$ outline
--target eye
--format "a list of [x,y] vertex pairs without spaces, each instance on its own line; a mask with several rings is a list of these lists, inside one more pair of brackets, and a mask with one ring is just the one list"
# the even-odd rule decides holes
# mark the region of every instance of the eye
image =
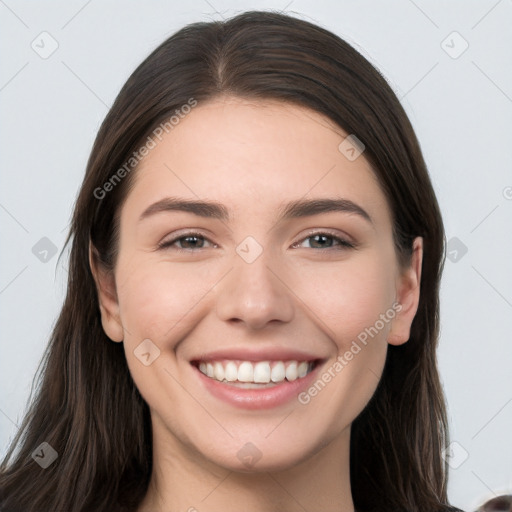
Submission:
[[327,232],[319,232],[315,233],[311,233],[308,237],[304,238],[301,242],[298,242],[293,245],[294,248],[300,246],[301,243],[308,241],[313,241],[310,248],[317,249],[329,249],[338,247],[338,250],[341,250],[349,248],[355,248],[355,244],[352,243],[342,238]]
[[[193,232],[189,232],[169,240],[163,242],[158,245],[158,249],[163,249],[174,248],[178,251],[188,252],[208,248],[205,244],[209,244],[213,247],[217,246],[200,233]],[[355,248],[355,244],[333,234],[326,232],[312,233],[301,241],[293,244],[293,248],[304,247],[302,244],[307,241],[310,241],[310,248],[315,249],[336,249],[341,250],[351,248]]]
[[163,242],[158,245],[158,249],[170,248],[177,244],[182,247],[176,246],[176,250],[181,251],[192,251],[196,249],[201,249],[205,248],[205,242],[216,246],[206,238],[200,234],[193,232],[185,233],[178,237]]

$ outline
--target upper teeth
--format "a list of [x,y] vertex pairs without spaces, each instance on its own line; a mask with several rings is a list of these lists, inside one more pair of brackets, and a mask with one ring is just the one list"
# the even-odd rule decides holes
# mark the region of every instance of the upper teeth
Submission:
[[254,383],[278,383],[285,380],[292,381],[305,376],[312,370],[313,363],[305,361],[300,362],[296,361],[275,361],[271,362],[267,361],[254,362],[246,361],[237,362],[233,361],[217,362],[200,362],[199,369],[205,375],[218,381]]

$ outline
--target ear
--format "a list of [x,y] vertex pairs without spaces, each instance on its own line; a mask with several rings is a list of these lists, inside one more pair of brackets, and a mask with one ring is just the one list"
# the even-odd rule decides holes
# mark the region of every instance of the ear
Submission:
[[124,338],[124,332],[120,318],[115,281],[113,272],[107,271],[101,263],[98,256],[97,251],[93,246],[92,242],[89,242],[89,263],[96,285],[97,290],[103,329],[108,337],[115,342],[122,342]]
[[413,248],[410,266],[402,271],[397,280],[396,286],[397,296],[397,301],[401,306],[393,320],[391,328],[388,337],[388,343],[392,345],[401,345],[408,341],[410,336],[410,329],[418,308],[420,293],[421,272],[423,255],[423,239],[420,237],[416,237],[413,243]]

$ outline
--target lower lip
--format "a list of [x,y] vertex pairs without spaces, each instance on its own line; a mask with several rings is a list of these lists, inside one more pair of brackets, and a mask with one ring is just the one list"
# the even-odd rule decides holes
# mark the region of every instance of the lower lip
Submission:
[[289,402],[294,399],[298,401],[298,395],[310,386],[318,372],[320,364],[317,364],[313,370],[304,377],[295,380],[290,382],[286,380],[270,388],[254,389],[244,389],[212,379],[203,374],[197,367],[193,366],[202,384],[212,395],[234,406],[245,409],[270,409]]

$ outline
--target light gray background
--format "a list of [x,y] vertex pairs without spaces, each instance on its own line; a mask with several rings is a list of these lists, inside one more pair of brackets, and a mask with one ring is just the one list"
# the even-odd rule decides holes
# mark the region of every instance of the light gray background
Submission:
[[[269,1],[197,0],[185,2],[85,1],[39,2],[0,0],[0,45],[1,159],[0,220],[2,247],[0,258],[1,353],[0,374],[0,448],[3,455],[22,418],[32,379],[64,297],[67,261],[65,253],[57,266],[72,209],[95,134],[110,105],[129,74],[154,47],[188,22],[226,18],[248,9],[287,10],[330,29],[355,46],[382,71],[402,101],[419,137],[443,212],[452,261],[447,259],[442,288],[442,334],[438,358],[448,401],[452,440],[456,441],[450,459],[449,497],[454,504],[469,511],[496,493],[512,492],[512,264],[512,126],[512,0],[450,1],[403,0],[389,1],[279,0]],[[31,250],[43,236],[49,238],[59,251],[44,263]],[[46,30],[60,46],[45,60],[31,48],[32,43],[41,52],[51,49],[52,39],[39,35]]]

